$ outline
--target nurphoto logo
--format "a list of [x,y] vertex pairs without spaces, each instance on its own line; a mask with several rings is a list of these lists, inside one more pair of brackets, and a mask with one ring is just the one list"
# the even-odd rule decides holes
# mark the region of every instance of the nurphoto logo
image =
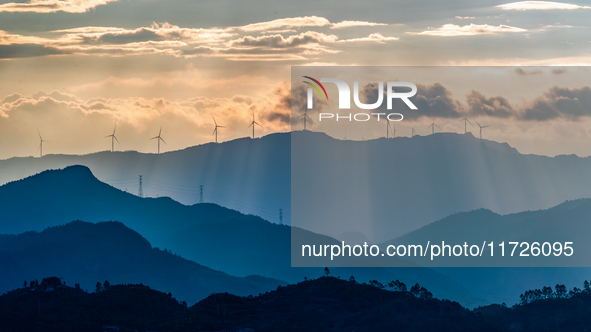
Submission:
[[[338,92],[338,109],[351,109],[351,94],[349,85],[345,81],[334,78],[323,78],[317,80],[309,76],[302,76],[312,82],[302,81],[311,86],[307,91],[307,110],[313,109],[313,94],[315,89],[321,99],[329,99],[325,88],[322,83],[333,83],[337,86]],[[400,99],[412,110],[417,110],[417,108],[409,98],[415,96],[417,92],[417,88],[415,84],[408,82],[392,81],[388,81],[386,87],[387,110],[392,110],[392,101],[395,99]],[[367,113],[362,113],[343,115],[336,113],[319,113],[319,121],[326,119],[347,119],[350,121],[369,121],[372,115],[377,117],[380,122],[380,116],[384,116],[389,121],[402,121],[403,115],[399,113],[371,113],[371,115]],[[384,91],[384,83],[380,81],[378,84],[378,98],[376,102],[372,104],[366,104],[361,102],[359,98],[359,85],[358,81],[354,81],[353,86],[354,91],[353,98],[355,105],[359,108],[365,110],[373,110],[378,108],[383,105],[384,94],[380,92]],[[406,92],[395,92],[393,88],[401,88],[399,87],[408,88],[411,90]]]

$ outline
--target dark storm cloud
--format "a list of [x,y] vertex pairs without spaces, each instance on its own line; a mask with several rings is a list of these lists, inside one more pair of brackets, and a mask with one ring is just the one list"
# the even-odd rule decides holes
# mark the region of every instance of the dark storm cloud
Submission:
[[522,76],[526,76],[542,74],[543,72],[540,70],[529,70],[521,68],[515,68],[514,71],[517,74]]
[[507,118],[512,116],[516,113],[507,99],[501,96],[493,97],[488,98],[478,91],[474,90],[466,96],[466,98],[470,114],[474,116],[479,116],[484,115],[494,117]]
[[[379,111],[386,113],[402,113],[405,118],[415,119],[422,117],[459,118],[463,116],[464,110],[463,105],[452,96],[452,92],[439,83],[427,85],[416,84],[417,88],[417,94],[413,97],[409,98],[418,109],[416,110],[410,110],[404,102],[398,99],[393,100],[392,106],[392,110],[387,110],[387,96],[385,91],[382,91],[384,98],[383,102],[379,108],[373,112]],[[378,99],[378,92],[379,88],[378,84],[371,83],[364,86],[359,93],[360,101],[368,104],[375,103]]]
[[118,44],[126,44],[139,42],[154,41],[159,41],[164,39],[153,31],[148,29],[141,28],[135,31],[130,32],[118,33],[106,33],[97,38],[93,38],[85,37],[85,42],[90,43]]
[[57,49],[52,47],[46,47],[42,45],[34,44],[12,44],[8,45],[0,45],[0,59],[26,58],[31,57],[36,57],[50,55],[66,54],[66,52]]
[[541,97],[533,101],[529,106],[525,107],[521,116],[524,120],[533,120],[542,121],[556,118],[563,117],[573,120],[577,120],[581,117],[591,115],[591,90],[588,86],[578,89],[572,89],[557,87],[553,87]]
[[[497,118],[544,121],[556,118],[564,118],[572,120],[578,120],[582,117],[591,116],[591,87],[585,87],[578,89],[571,89],[559,87],[552,87],[540,97],[521,107],[513,106],[505,97],[499,96],[489,97],[478,91],[472,90],[466,97],[466,105],[453,98],[452,92],[440,83],[429,85],[417,84],[417,94],[410,99],[418,109],[413,111],[409,109],[401,100],[394,100],[392,110],[386,110],[386,94],[383,90],[384,100],[382,104],[376,111],[388,113],[399,112],[403,114],[405,118],[414,119],[422,117],[445,118],[460,118],[466,116],[485,116]],[[364,103],[374,103],[378,98],[378,84],[367,84],[360,92],[360,100]]]
[[555,68],[551,70],[552,74],[558,75],[563,74],[568,72],[569,71],[565,68]]

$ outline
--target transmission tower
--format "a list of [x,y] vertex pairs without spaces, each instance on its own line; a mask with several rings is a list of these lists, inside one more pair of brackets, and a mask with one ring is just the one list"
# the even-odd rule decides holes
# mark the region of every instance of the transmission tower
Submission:
[[203,185],[200,185],[200,203],[203,203],[204,202],[203,197]]
[[143,192],[142,179],[142,175],[139,175],[139,187],[138,196],[143,198]]
[[281,209],[283,208],[279,209],[279,221],[280,225],[283,225],[283,209]]

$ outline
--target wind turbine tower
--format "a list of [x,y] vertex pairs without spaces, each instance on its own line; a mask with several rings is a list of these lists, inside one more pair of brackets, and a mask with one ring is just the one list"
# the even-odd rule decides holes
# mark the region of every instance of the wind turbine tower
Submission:
[[415,133],[416,135],[415,127],[412,127],[411,130],[411,138],[414,137]]
[[217,125],[217,122],[216,122],[214,117],[212,115],[212,117],[214,121],[215,127],[212,135],[215,134],[215,140],[216,144],[218,142],[217,138],[218,128],[224,128],[226,127]]
[[466,116],[465,118],[460,121],[464,121],[465,123],[465,135],[467,132],[467,123],[470,123],[472,126],[472,124],[468,119]]
[[[303,114],[298,117],[303,117],[304,128],[304,132],[306,129],[307,119],[310,119],[310,121],[312,121],[311,119],[307,114],[307,108],[304,113],[305,114]],[[253,116],[253,120],[254,122],[254,118]],[[254,131],[254,128],[253,129]]]
[[112,134],[104,137],[106,138],[111,137],[112,143],[112,148],[111,152],[115,151],[114,150],[114,141],[117,141],[119,145],[120,144],[118,140],[115,135],[116,128],[116,124],[113,132],[113,134]]
[[161,127],[159,133],[159,135],[150,139],[150,140],[157,139],[158,143],[158,154],[160,154],[160,141],[161,141],[166,144],[167,144],[163,139],[161,136],[162,126]]
[[480,129],[480,139],[482,139],[482,129],[491,126],[489,125],[482,126],[476,121],[475,121],[479,127]]
[[49,142],[45,140],[44,141],[39,131],[38,129],[38,134],[40,139],[40,143],[39,147],[40,153],[40,157],[44,156],[43,155],[42,149],[43,143],[44,142]]
[[253,121],[250,123],[249,128],[252,126],[253,132],[253,140],[255,137],[255,125],[257,125],[261,127],[262,129],[262,126],[255,121],[255,117],[253,112]]
[[434,119],[432,123],[432,124],[427,127],[428,128],[432,128],[432,134],[434,134],[434,130],[436,126],[438,128],[441,129],[436,123],[435,125]]

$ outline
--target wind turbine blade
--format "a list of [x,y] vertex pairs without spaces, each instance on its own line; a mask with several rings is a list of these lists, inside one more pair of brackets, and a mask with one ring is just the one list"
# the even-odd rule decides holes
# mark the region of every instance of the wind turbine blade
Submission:
[[159,139],[167,145],[167,144],[160,136]]
[[155,136],[157,137],[154,137],[148,140],[151,140],[159,138],[159,136]]
[[434,124],[437,128],[441,129],[438,125]]
[[212,137],[216,132],[217,130],[217,126],[212,133]]
[[253,122],[247,127],[249,128],[255,123]]
[[120,143],[117,138],[113,135],[113,137],[115,140],[115,142],[116,140],[119,145]]
[[117,127],[116,124],[112,135],[115,135],[116,129]]
[[112,137],[114,135],[107,135],[109,136],[105,136],[105,138]]
[[259,125],[261,128],[262,126],[256,122],[254,122],[254,124]]
[[216,126],[219,128],[225,128],[225,126]]
[[41,140],[42,140],[42,138],[38,129],[38,134]]
[[161,135],[162,125],[159,132],[159,136],[158,134],[159,137]]
[[484,128],[491,126],[492,125],[487,125],[485,126],[481,127]]
[[482,127],[476,120],[475,121],[479,127]]
[[467,119],[465,120],[473,126],[473,124]]
[[214,117],[212,115],[213,121],[214,119],[214,123],[217,127],[217,122],[216,122]]

